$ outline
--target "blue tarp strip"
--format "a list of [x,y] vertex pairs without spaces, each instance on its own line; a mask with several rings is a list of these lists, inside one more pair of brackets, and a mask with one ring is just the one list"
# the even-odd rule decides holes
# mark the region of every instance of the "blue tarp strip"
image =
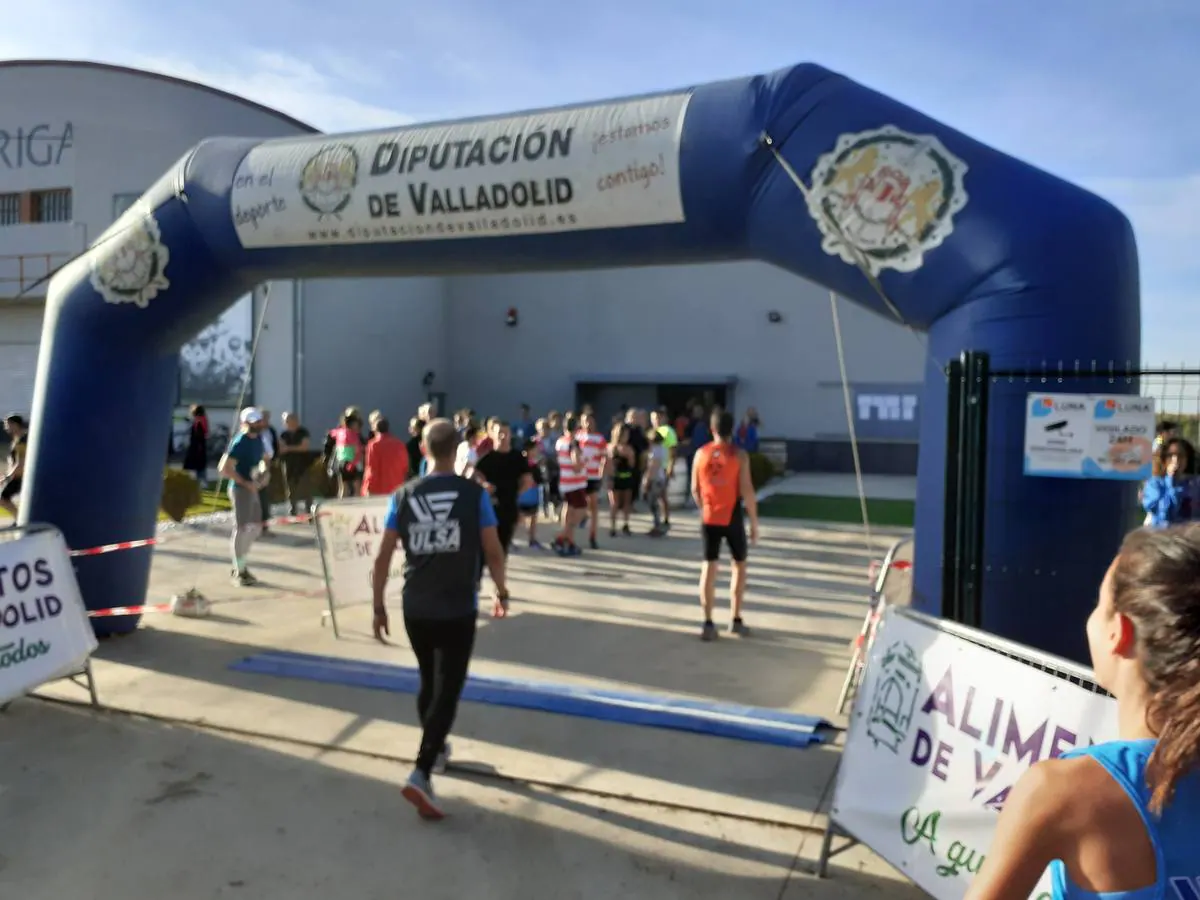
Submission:
[[[516,680],[471,676],[464,689],[463,700],[629,724],[672,729],[780,746],[803,748],[823,741],[816,729],[827,724],[820,718],[736,705],[704,702]],[[229,667],[237,671],[414,694],[419,688],[419,674],[415,668],[288,652],[270,652],[238,660]]]

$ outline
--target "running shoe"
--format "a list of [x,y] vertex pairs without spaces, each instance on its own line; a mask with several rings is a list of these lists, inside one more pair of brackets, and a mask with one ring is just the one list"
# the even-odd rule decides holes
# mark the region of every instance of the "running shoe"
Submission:
[[714,623],[710,621],[704,623],[701,633],[700,639],[705,642],[710,642],[716,640],[718,636],[718,632]]
[[730,633],[742,637],[747,637],[751,634],[749,628],[740,620],[734,620],[730,626]]
[[420,817],[426,820],[441,820],[445,814],[438,803],[430,779],[419,770],[414,770],[401,791],[402,796],[415,807]]
[[434,774],[444,774],[447,770],[451,754],[451,744],[447,741],[437,756],[432,770]]

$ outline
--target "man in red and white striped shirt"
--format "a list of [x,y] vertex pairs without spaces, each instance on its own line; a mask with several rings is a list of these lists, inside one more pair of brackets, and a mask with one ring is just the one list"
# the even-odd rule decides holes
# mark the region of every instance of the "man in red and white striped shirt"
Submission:
[[599,515],[598,503],[608,465],[608,441],[604,434],[599,432],[595,415],[589,410],[581,416],[578,440],[581,447],[587,478],[586,493],[588,515],[589,543],[591,549],[598,549],[597,538]]
[[553,545],[554,551],[563,556],[578,556],[581,552],[574,540],[574,533],[587,510],[587,475],[583,452],[576,435],[578,423],[573,414],[568,413],[564,418],[563,431],[556,442],[555,450],[559,468],[559,492],[563,501],[562,530]]

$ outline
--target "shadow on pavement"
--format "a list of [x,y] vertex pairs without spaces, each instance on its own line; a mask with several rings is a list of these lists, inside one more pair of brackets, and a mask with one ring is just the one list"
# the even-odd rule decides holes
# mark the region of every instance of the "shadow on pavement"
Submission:
[[875,895],[916,898],[921,893],[898,882],[837,869],[827,882],[789,872],[801,833],[772,827],[719,822],[708,816],[450,778],[437,782],[451,817],[438,824],[421,823],[399,796],[398,781],[406,774],[399,766],[335,753],[313,761],[311,751],[277,742],[247,744],[196,729],[75,710],[29,700],[17,702],[4,717],[0,753],[4,814],[0,819],[0,863],[7,894],[29,900],[94,897],[133,900],[197,900],[220,897],[381,900],[402,897],[444,898],[644,900],[809,897],[819,900]]
[[[817,746],[801,750],[672,731],[464,702],[455,725],[455,735],[553,758],[569,760],[603,771],[625,772],[661,781],[810,811],[832,776],[839,754],[833,747]],[[571,647],[585,638],[593,643],[589,656],[602,655],[607,641],[623,642],[618,651],[628,661],[630,677],[645,673],[661,687],[674,687],[703,696],[726,696],[737,702],[762,704],[763,697],[782,697],[779,666],[798,673],[805,652],[761,643],[726,641],[713,646],[686,639],[693,663],[663,660],[661,634],[639,643],[637,632],[647,629],[524,613],[504,623],[479,629],[477,660],[512,659],[523,663],[567,666],[575,661]],[[154,672],[351,714],[364,724],[372,719],[416,727],[415,698],[410,695],[230,671],[228,666],[237,659],[278,648],[168,630],[144,628],[127,637],[103,645],[97,657]],[[343,640],[335,649],[341,655],[412,666],[411,652],[399,645],[393,653],[355,653],[354,640]],[[172,704],[171,715],[223,722],[221,708],[188,709],[184,701]],[[760,674],[747,682],[759,690],[737,697],[748,672]],[[597,667],[619,677],[620,658]],[[724,654],[721,667],[712,667],[710,651]],[[416,747],[394,747],[396,755],[414,755]],[[553,682],[553,672],[536,677]]]

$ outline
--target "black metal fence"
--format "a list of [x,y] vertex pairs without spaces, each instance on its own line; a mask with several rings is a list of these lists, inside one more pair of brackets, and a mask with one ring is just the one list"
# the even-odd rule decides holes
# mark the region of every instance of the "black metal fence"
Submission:
[[[1141,367],[1095,362],[1052,363],[1025,369],[993,370],[987,353],[968,350],[946,367],[948,399],[943,550],[942,609],[944,618],[973,627],[981,627],[985,539],[984,520],[989,503],[1003,499],[987,497],[987,451],[990,440],[989,400],[992,386],[1001,381],[1026,383],[1031,391],[1074,393],[1077,389],[1070,385],[1086,382],[1090,389],[1107,384],[1112,393],[1134,394],[1154,399],[1158,425],[1170,424],[1178,436],[1200,446],[1200,367]],[[1132,520],[1118,526],[1133,529],[1140,521]]]

